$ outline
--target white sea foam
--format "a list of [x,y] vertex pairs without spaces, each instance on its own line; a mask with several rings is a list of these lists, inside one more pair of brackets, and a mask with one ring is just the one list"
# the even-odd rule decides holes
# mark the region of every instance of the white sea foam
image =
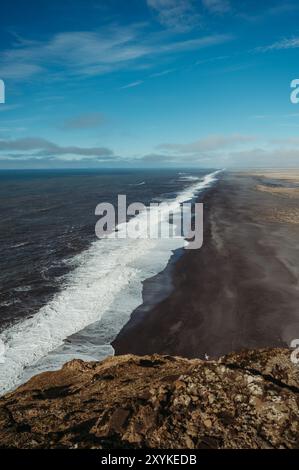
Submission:
[[181,177],[180,175],[180,180],[185,181],[198,181],[199,179],[199,177],[190,175],[189,176],[184,174],[183,173]]
[[[34,316],[12,326],[3,332],[0,336],[5,345],[5,362],[0,365],[0,392],[4,393],[38,372],[59,367],[67,360],[77,357],[98,360],[114,353],[110,343],[121,328],[128,320],[131,313],[142,301],[142,281],[153,276],[164,269],[173,251],[187,243],[183,238],[155,239],[119,239],[107,238],[94,242],[87,250],[76,256],[75,262],[76,268],[66,276],[62,290]],[[190,200],[201,190],[211,185],[216,179],[217,171],[204,177],[202,181],[194,183],[171,201],[173,211],[180,210],[180,203]],[[69,337],[77,333],[74,340],[64,341]],[[146,215],[142,213],[137,216],[141,219]],[[134,223],[135,217],[127,223]],[[151,223],[156,219],[151,217]]]
[[143,180],[142,182],[130,184],[130,186],[140,186],[146,184],[145,180],[144,182]]

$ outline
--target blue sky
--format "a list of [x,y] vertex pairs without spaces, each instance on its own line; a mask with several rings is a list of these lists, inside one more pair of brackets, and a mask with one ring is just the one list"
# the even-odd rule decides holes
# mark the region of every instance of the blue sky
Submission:
[[59,0],[12,0],[1,4],[0,53],[0,77],[6,85],[6,104],[0,104],[0,168],[160,167],[177,166],[216,167],[297,167],[299,163],[299,106],[290,102],[290,82],[299,76],[299,1],[209,0]]

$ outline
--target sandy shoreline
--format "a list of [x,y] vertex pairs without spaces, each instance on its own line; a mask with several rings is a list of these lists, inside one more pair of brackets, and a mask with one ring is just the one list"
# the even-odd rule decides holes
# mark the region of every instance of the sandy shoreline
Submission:
[[[177,260],[171,271],[173,290],[166,298],[153,307],[135,311],[127,325],[121,331],[113,343],[116,354],[133,353],[141,355],[155,353],[178,355],[189,357],[216,357],[245,348],[278,347],[288,346],[291,340],[299,337],[299,315],[298,311],[299,295],[298,283],[299,271],[299,253],[298,194],[292,188],[297,181],[293,173],[289,178],[273,171],[269,174],[227,173],[215,188],[205,196],[205,227],[204,246],[199,250],[190,250]],[[287,198],[289,182],[292,196]],[[280,181],[284,189],[280,191]]]

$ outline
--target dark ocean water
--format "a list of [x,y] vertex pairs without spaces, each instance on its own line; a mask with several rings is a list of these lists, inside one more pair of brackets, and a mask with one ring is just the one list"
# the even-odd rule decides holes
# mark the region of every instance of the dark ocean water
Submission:
[[95,238],[94,226],[98,218],[94,213],[96,205],[101,202],[110,202],[116,204],[118,194],[126,194],[128,202],[139,201],[147,204],[156,197],[170,197],[191,183],[180,179],[180,174],[176,171],[109,171],[72,171],[40,171],[0,172],[0,251],[1,261],[0,284],[0,328],[2,329],[13,321],[32,315],[61,287],[62,278],[73,266],[71,261],[73,256],[88,247]]
[[[184,170],[121,170],[107,171],[69,170],[65,171],[0,171],[0,256],[1,260],[0,283],[0,332],[8,351],[7,372],[2,366],[2,380],[8,380],[2,387],[9,388],[20,380],[22,370],[28,369],[38,360],[57,348],[63,342],[61,356],[70,357],[80,350],[91,357],[102,357],[106,354],[107,344],[125,323],[131,311],[141,302],[142,280],[156,274],[164,268],[174,247],[163,245],[153,245],[153,252],[149,242],[128,245],[125,240],[120,244],[96,240],[95,225],[99,217],[95,215],[95,206],[101,202],[117,203],[117,194],[126,194],[128,204],[137,201],[147,205],[154,200],[171,200],[201,180],[208,171]],[[101,322],[88,335],[87,341],[84,328],[96,321]],[[49,368],[60,361],[49,358],[41,368]],[[72,340],[68,340],[69,334],[78,333]]]

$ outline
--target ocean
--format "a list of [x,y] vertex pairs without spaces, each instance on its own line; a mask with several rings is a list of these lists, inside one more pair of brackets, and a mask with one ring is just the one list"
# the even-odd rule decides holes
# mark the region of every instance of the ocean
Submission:
[[112,341],[128,320],[134,309],[142,303],[142,282],[156,275],[164,269],[174,252],[182,248],[186,243],[182,238],[168,239],[97,239],[95,235],[95,225],[99,217],[95,215],[95,207],[102,202],[109,202],[117,206],[117,194],[126,194],[128,203],[139,201],[147,206],[152,202],[170,201],[176,210],[180,203],[195,198],[208,187],[215,183],[217,176],[212,170],[153,170],[48,170],[0,171],[0,251],[1,261],[0,284],[0,339],[4,344],[4,359],[0,367],[0,393],[8,391],[38,372],[57,369],[69,359],[100,360],[113,354]]

